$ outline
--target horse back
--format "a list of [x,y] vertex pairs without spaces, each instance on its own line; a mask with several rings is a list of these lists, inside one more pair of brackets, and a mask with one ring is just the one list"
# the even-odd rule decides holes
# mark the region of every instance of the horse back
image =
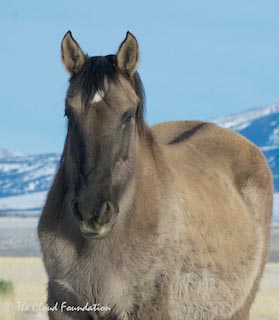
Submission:
[[230,180],[237,192],[239,192],[244,200],[254,213],[255,217],[269,229],[272,210],[273,189],[272,174],[265,158],[263,154],[259,148],[243,136],[229,129],[222,128],[212,123],[197,121],[174,121],[157,124],[151,127],[152,132],[157,142],[161,145],[165,152],[168,161],[177,170],[183,169],[183,173],[190,174],[185,167],[199,177],[202,173],[216,172],[220,172]]

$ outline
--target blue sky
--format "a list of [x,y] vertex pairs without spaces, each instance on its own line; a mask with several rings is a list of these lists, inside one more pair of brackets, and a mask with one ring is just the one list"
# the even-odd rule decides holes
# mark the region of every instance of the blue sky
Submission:
[[68,76],[62,65],[60,57],[60,42],[67,30],[71,30],[84,51],[92,55],[115,54],[128,29],[138,38],[141,51],[141,61],[139,69],[147,94],[147,108],[146,117],[149,124],[170,120],[183,119],[199,119],[206,120],[279,101],[279,1],[236,0],[232,1],[191,1],[183,0],[161,1],[142,0],[94,1],[61,0],[57,1],[21,1],[9,0],[0,4],[1,55],[0,100],[0,147],[27,153],[58,152],[62,150],[66,129],[65,119],[63,118],[65,93],[67,88]]

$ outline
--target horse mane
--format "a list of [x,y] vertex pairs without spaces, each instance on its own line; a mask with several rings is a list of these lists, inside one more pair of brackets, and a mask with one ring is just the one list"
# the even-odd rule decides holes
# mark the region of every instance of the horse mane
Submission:
[[70,82],[75,83],[76,89],[81,91],[82,103],[85,109],[85,113],[90,104],[89,101],[91,101],[97,91],[102,91],[106,97],[106,93],[105,81],[109,83],[119,83],[119,74],[123,75],[132,85],[139,99],[136,115],[136,121],[139,134],[143,133],[145,127],[144,122],[145,100],[145,91],[140,77],[137,71],[131,76],[123,72],[118,69],[116,55],[108,55],[106,56],[97,56],[89,58],[80,72],[71,76]]

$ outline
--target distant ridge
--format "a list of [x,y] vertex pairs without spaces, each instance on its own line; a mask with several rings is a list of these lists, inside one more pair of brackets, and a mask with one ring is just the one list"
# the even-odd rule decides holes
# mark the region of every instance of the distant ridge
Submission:
[[277,115],[277,121],[279,117],[279,103],[276,103],[271,105],[267,106],[250,109],[246,111],[234,114],[227,116],[219,117],[213,120],[215,123],[222,127],[229,128],[238,131],[243,129],[250,125],[252,121],[261,118],[271,115]]

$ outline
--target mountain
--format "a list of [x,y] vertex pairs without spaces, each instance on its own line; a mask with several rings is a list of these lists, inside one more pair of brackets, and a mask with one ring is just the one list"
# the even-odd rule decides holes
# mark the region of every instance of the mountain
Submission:
[[15,153],[2,149],[0,152],[0,198],[10,196],[19,195],[48,190],[56,169],[60,156],[54,153],[37,155],[24,155],[20,153]]
[[[0,149],[0,216],[23,215],[38,215],[44,203],[47,192],[50,186],[58,164],[61,155],[53,153],[34,155],[26,155],[16,152]],[[218,118],[211,121],[223,127],[233,129],[246,137],[260,147],[266,157],[274,176],[275,191],[277,192],[274,199],[276,203],[275,212],[279,220],[279,118],[279,103],[264,107],[253,109],[233,115]]]
[[18,215],[37,215],[40,211],[44,203],[47,191],[51,185],[60,157],[60,155],[52,153],[36,155],[26,155],[16,152],[0,149],[0,216],[13,214]]

